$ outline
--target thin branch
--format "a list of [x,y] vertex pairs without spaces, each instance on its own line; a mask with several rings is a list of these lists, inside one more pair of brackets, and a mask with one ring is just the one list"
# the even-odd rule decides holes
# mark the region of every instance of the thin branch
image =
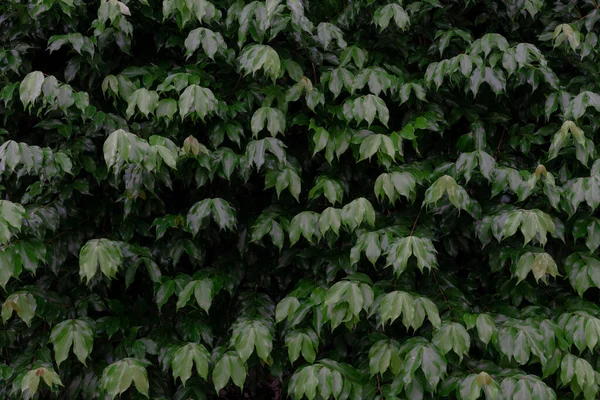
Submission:
[[409,236],[412,236],[416,227],[418,221],[422,212],[422,210],[421,208],[414,222],[410,231]]
[[61,236],[71,231],[68,230],[66,231],[60,232],[60,233],[51,238],[46,241],[46,244],[51,242]]
[[314,78],[314,82],[316,82],[313,84],[317,85],[318,84],[317,77],[316,69],[314,63],[312,63],[312,66]]
[[497,160],[499,156],[500,152],[500,149],[503,142],[506,131],[506,129],[503,129],[496,151],[494,155],[494,159]]
[[232,93],[235,93],[237,88],[240,83],[242,79],[242,75],[241,74],[237,82],[232,90]]
[[442,296],[443,299],[449,310],[452,317],[453,321],[455,321],[455,318],[453,314],[451,305],[450,305],[446,296],[439,282],[435,273],[435,270],[431,269],[432,273],[437,286],[438,286],[439,291]]
[[551,293],[550,292],[545,286],[541,285],[539,286],[542,286],[545,292],[555,301],[556,301],[556,297]]
[[378,390],[382,398],[382,400],[385,400],[385,396],[384,398],[383,394],[379,377],[378,373],[376,376],[377,382],[377,384]]
[[582,20],[586,18],[593,12],[597,10],[600,10],[600,3],[599,5],[593,8],[592,11],[591,11],[587,14],[579,18],[579,20]]

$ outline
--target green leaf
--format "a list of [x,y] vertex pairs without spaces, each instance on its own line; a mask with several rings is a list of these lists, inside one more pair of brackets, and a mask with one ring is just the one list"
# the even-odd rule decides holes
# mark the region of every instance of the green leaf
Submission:
[[478,203],[470,198],[464,188],[457,184],[457,183],[453,178],[448,175],[444,175],[436,180],[426,191],[423,205],[436,205],[439,200],[445,195],[447,195],[448,199],[452,205],[459,209],[466,210],[473,218],[478,218],[481,213],[481,209]]
[[230,378],[237,387],[243,388],[247,372],[247,365],[236,352],[228,352],[222,356],[220,360],[216,363],[212,374],[212,378],[216,393],[226,386]]
[[410,257],[415,256],[418,268],[423,272],[425,268],[430,269],[437,268],[437,263],[436,256],[437,252],[431,240],[426,238],[420,238],[413,236],[398,239],[391,243],[387,255],[387,262],[386,266],[392,266],[397,276],[406,270]]
[[153,113],[157,106],[158,106],[159,96],[155,91],[150,91],[144,88],[142,88],[133,92],[128,99],[128,107],[126,113],[129,119],[135,112],[136,107],[146,118],[152,113]]
[[395,149],[392,140],[387,136],[379,134],[375,134],[366,137],[361,144],[359,151],[361,157],[359,161],[372,158],[371,157],[378,152],[391,158],[392,162],[395,157]]
[[237,61],[244,73],[244,75],[253,74],[261,68],[267,76],[270,77],[273,82],[279,77],[281,66],[281,62],[278,54],[272,47],[265,45],[254,44],[244,47]]
[[487,345],[493,338],[497,337],[497,328],[493,318],[487,314],[478,314],[476,321],[476,325],[478,334],[481,341]]
[[25,210],[22,205],[5,200],[0,200],[0,244],[7,244],[15,234],[20,232],[23,224],[23,219],[25,215]]
[[92,239],[83,246],[79,254],[80,276],[81,279],[86,278],[88,282],[94,277],[99,267],[104,275],[111,279],[115,277],[119,266],[122,264],[123,256],[120,248],[117,243],[107,239]]
[[379,308],[382,324],[385,325],[388,320],[392,323],[401,316],[403,317],[403,325],[407,326],[411,326],[414,318],[415,313],[414,300],[413,296],[408,293],[399,291],[395,291],[386,295],[381,302]]
[[188,35],[184,43],[186,50],[186,56],[190,57],[201,45],[204,52],[209,58],[214,60],[214,56],[218,51],[226,49],[226,45],[221,34],[206,28],[198,28],[191,31]]
[[190,209],[186,217],[186,223],[187,229],[195,235],[199,232],[202,227],[205,220],[210,217],[216,222],[220,229],[227,229],[231,230],[235,227],[236,221],[235,212],[232,206],[225,200],[218,198],[212,199],[205,199],[193,205]]
[[184,119],[191,114],[194,119],[198,118],[204,121],[205,117],[212,115],[216,110],[218,101],[211,90],[195,84],[188,86],[180,96],[178,104],[181,118]]
[[16,311],[18,316],[30,327],[32,320],[36,314],[37,302],[35,298],[32,294],[24,292],[16,292],[7,297],[2,307],[2,319],[4,324],[11,317],[14,311]]
[[374,14],[373,20],[376,26],[379,26],[380,32],[384,30],[388,27],[391,20],[393,19],[395,23],[401,30],[405,30],[408,26],[410,22],[409,17],[405,10],[398,4],[389,4],[377,9]]
[[330,47],[331,42],[335,40],[339,48],[344,49],[347,45],[343,38],[343,34],[339,27],[333,24],[325,22],[321,22],[317,27],[317,36],[324,49],[326,50]]
[[266,127],[270,134],[274,137],[279,133],[283,134],[285,130],[285,115],[280,110],[269,107],[260,107],[254,114],[252,118],[251,124],[253,135],[256,136],[262,129]]
[[275,311],[276,321],[278,323],[284,320],[292,317],[296,310],[300,307],[300,303],[296,297],[286,297],[279,302],[277,306]]
[[203,309],[207,314],[209,311],[215,294],[213,291],[213,283],[211,279],[203,279],[199,280],[194,280],[188,283],[179,294],[176,308],[178,310],[187,304],[193,295],[199,307]]
[[378,373],[382,375],[389,369],[391,370],[394,375],[398,375],[402,366],[402,362],[399,345],[396,341],[390,340],[380,340],[371,347],[369,351],[369,360],[370,372],[372,376]]
[[180,347],[175,352],[171,364],[173,371],[173,377],[175,380],[180,377],[183,385],[185,386],[186,381],[191,377],[193,364],[195,364],[198,375],[207,380],[208,374],[210,354],[203,345],[195,343],[189,343]]
[[581,253],[574,253],[567,257],[564,262],[565,269],[568,275],[569,281],[571,285],[578,293],[580,297],[591,287],[596,287],[600,288],[600,261],[595,257]]
[[285,344],[288,349],[289,362],[293,363],[302,355],[305,360],[310,363],[314,363],[316,356],[316,352],[318,348],[318,338],[315,332],[311,330],[295,330],[286,335]]
[[23,80],[20,85],[19,90],[20,97],[21,101],[26,109],[30,108],[36,100],[41,94],[42,86],[45,80],[43,73],[39,71],[35,71],[28,74]]
[[556,263],[550,255],[546,253],[536,253],[528,252],[521,256],[517,265],[515,272],[518,278],[518,283],[525,279],[529,272],[532,272],[537,283],[540,279],[545,283],[547,283],[547,275],[551,275],[553,277],[560,276]]
[[256,353],[263,361],[267,362],[269,356],[272,350],[273,344],[272,334],[266,324],[260,320],[240,320],[234,325],[231,340],[231,344],[237,351],[241,360],[245,362],[250,356],[256,347]]
[[367,222],[370,226],[374,226],[375,222],[375,212],[371,203],[366,198],[359,198],[345,205],[342,209],[341,219],[345,226],[352,231],[354,230],[365,222]]
[[384,101],[376,95],[370,94],[365,96],[359,97],[354,100],[348,100],[344,105],[343,113],[344,112],[345,119],[350,120],[354,119],[357,123],[361,123],[362,121],[366,121],[370,127],[376,116],[383,125],[387,127],[389,116],[389,111]]
[[86,360],[89,356],[93,347],[94,331],[88,322],[78,319],[74,319],[64,321],[58,324],[53,328],[50,336],[50,340],[53,344],[55,353],[55,359],[58,366],[67,359],[69,350],[72,346],[74,352],[78,359],[82,364],[86,365]]
[[386,197],[393,206],[396,202],[401,196],[412,202],[416,196],[416,182],[415,178],[411,173],[405,172],[393,172],[391,173],[383,173],[375,180],[374,191],[376,196],[379,200],[383,200]]
[[145,368],[141,362],[132,358],[125,358],[107,366],[103,371],[100,383],[101,389],[112,399],[123,393],[133,384],[138,392],[149,398],[148,392],[149,388],[148,376]]
[[21,391],[26,398],[32,398],[38,390],[40,381],[43,380],[50,388],[54,389],[54,386],[64,386],[58,374],[51,368],[40,367],[38,368],[32,369],[24,375],[21,381]]
[[330,178],[326,176],[322,175],[317,178],[315,186],[311,189],[308,195],[308,199],[313,199],[318,197],[322,195],[333,205],[337,203],[342,201],[344,193],[344,189],[341,182]]
[[455,323],[448,323],[441,326],[441,328],[436,331],[433,338],[433,342],[437,348],[441,350],[444,355],[451,350],[458,355],[460,360],[462,360],[463,356],[467,354],[470,347],[470,337],[468,334],[466,329],[461,324]]

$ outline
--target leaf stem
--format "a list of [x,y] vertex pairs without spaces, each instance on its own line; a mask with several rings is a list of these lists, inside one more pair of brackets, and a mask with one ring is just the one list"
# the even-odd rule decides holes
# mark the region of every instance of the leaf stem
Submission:
[[503,129],[500,139],[499,143],[498,143],[496,151],[494,155],[494,159],[497,160],[499,156],[500,152],[500,149],[503,142],[506,131],[506,129]]
[[422,207],[419,211],[410,231],[409,236],[412,236],[416,227],[418,221],[420,217],[422,212]]
[[435,270],[431,269],[432,273],[437,286],[440,293],[441,294],[444,301],[450,312],[453,321],[457,321],[456,320],[453,314],[451,305],[449,303],[435,273]]
[[380,381],[379,375],[376,375],[377,384],[378,390],[381,396],[382,400],[385,400],[385,396],[384,398],[383,394]]

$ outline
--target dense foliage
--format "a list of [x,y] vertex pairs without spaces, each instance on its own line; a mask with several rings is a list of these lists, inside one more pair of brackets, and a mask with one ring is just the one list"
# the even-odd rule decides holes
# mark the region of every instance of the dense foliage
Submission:
[[42,398],[87,399],[238,399],[553,399],[598,399],[600,379],[600,217],[600,162],[596,145],[600,119],[599,3],[594,0],[377,1],[373,0],[236,0],[2,0],[0,7],[0,270],[2,328],[0,332],[0,395],[1,399]]

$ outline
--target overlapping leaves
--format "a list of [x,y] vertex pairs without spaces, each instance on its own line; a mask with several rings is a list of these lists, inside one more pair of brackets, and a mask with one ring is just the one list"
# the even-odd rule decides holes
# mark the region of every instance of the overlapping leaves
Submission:
[[600,332],[600,262],[596,253],[600,244],[600,164],[596,147],[600,104],[598,81],[598,6],[589,2],[494,1],[454,3],[381,1],[354,2],[165,0],[160,2],[104,0],[96,4],[74,0],[48,0],[31,2],[5,1],[0,10],[0,284],[3,289],[0,378],[1,398],[194,398],[397,399],[404,398],[513,399],[597,398]]

